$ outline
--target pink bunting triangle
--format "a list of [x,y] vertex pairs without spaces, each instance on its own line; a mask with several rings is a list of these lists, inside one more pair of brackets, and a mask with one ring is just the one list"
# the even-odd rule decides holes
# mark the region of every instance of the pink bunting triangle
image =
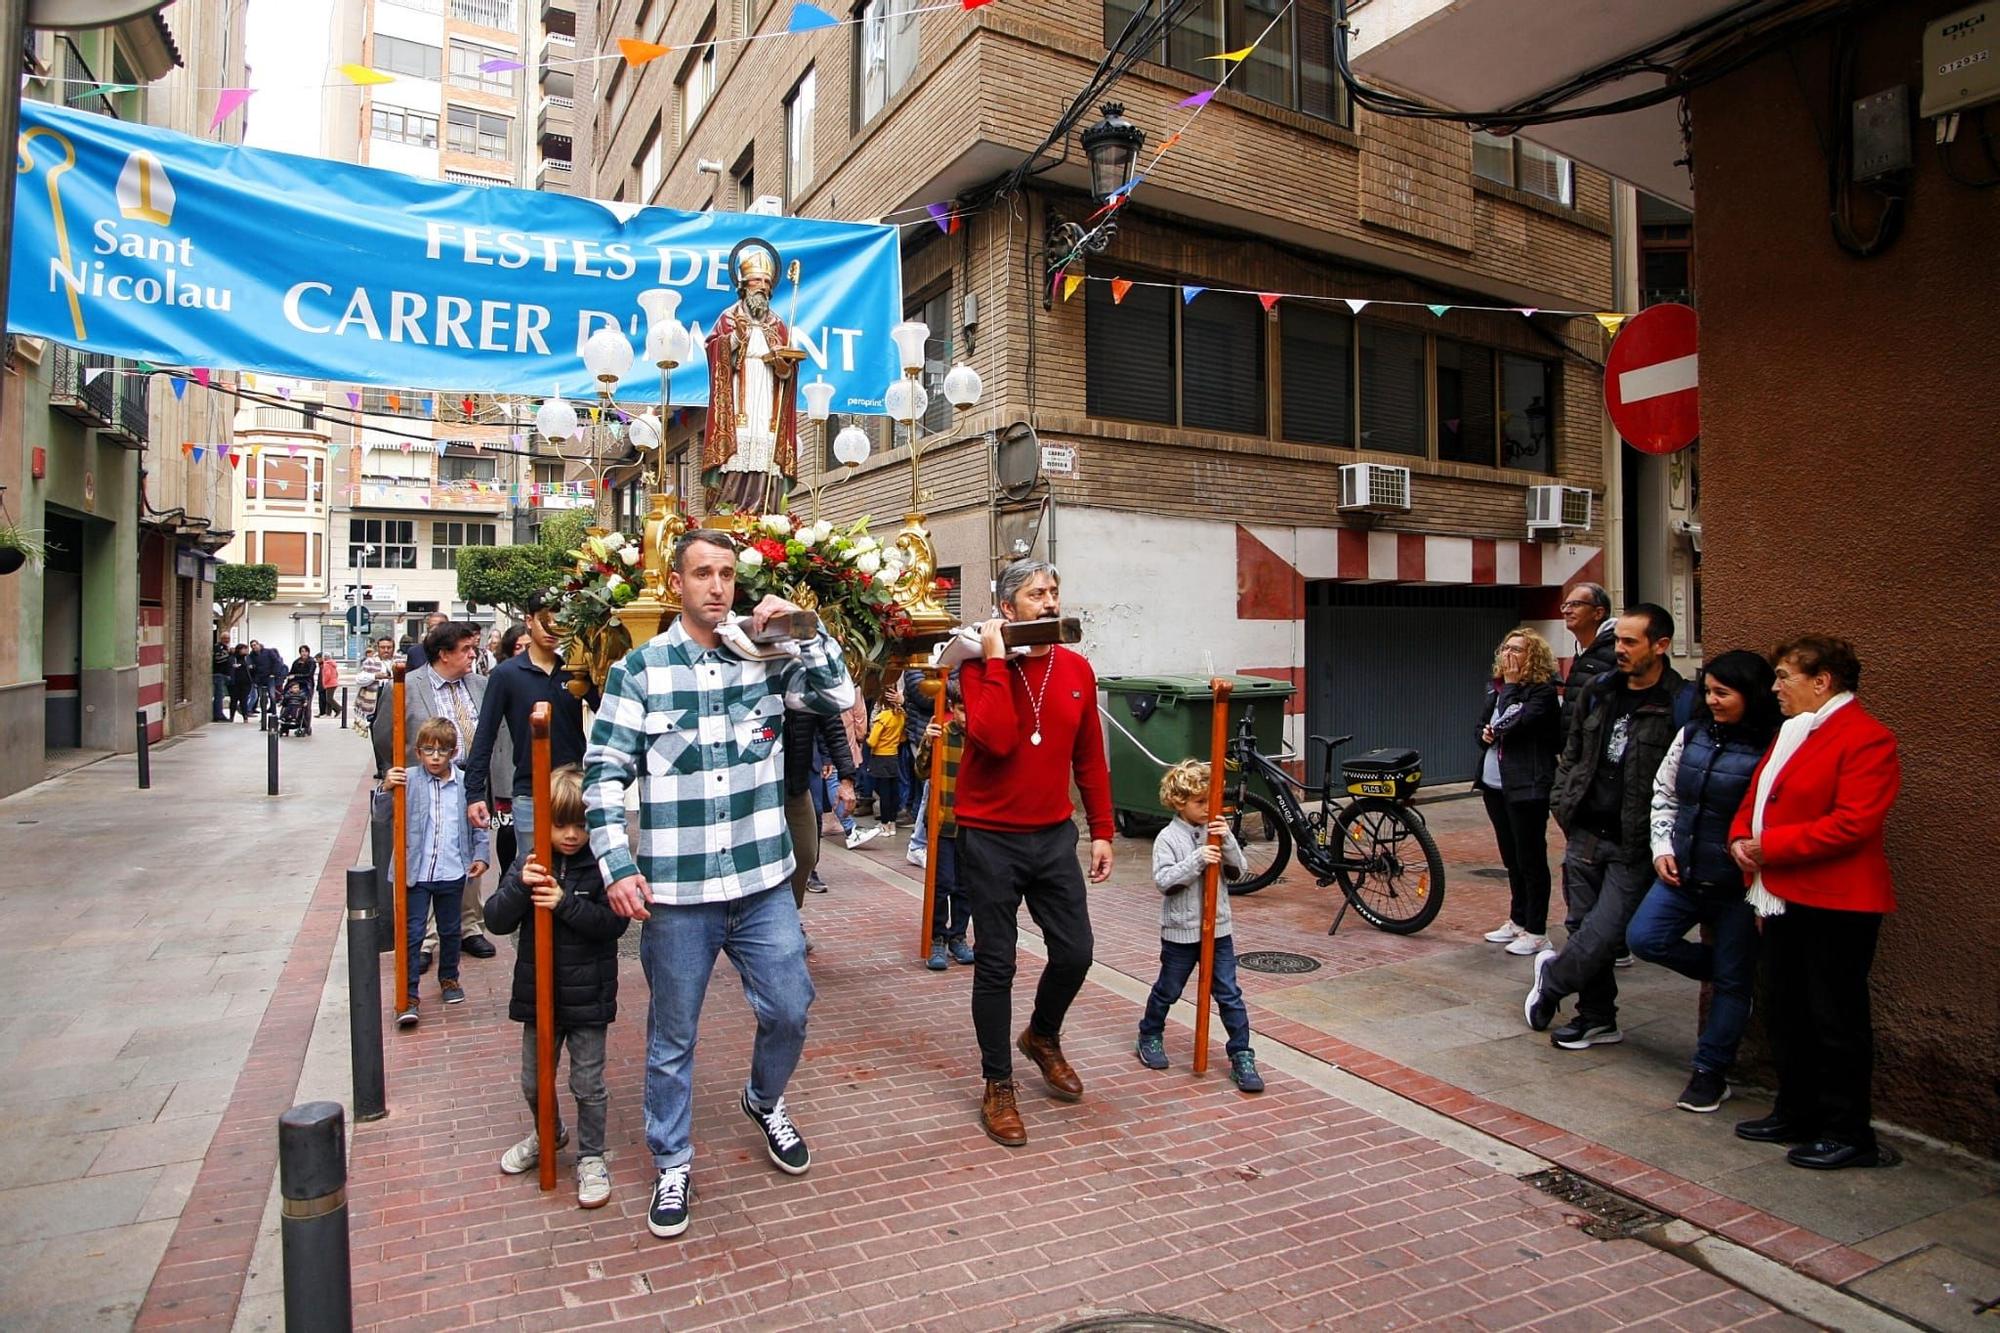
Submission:
[[256,89],[244,88],[225,88],[220,90],[216,105],[209,128],[211,132],[254,95]]
[[205,387],[209,387],[211,380],[211,371],[206,368],[194,368],[191,373],[196,382]]
[[1273,310],[1281,298],[1281,293],[1259,293],[1259,298],[1264,310],[1268,313]]

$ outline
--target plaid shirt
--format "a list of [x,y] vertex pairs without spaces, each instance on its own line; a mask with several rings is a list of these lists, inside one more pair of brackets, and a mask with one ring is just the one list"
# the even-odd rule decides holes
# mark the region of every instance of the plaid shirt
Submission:
[[[946,724],[943,736],[943,771],[938,787],[937,799],[941,809],[940,836],[951,837],[956,836],[955,793],[959,770],[965,747],[965,731],[963,723],[954,717]],[[930,753],[933,742],[926,737],[919,744],[915,757],[917,770],[921,777],[927,779],[930,769]]]
[[[801,656],[762,663],[695,644],[677,619],[669,631],[629,655],[610,670],[585,756],[585,799],[591,846],[608,885],[634,873],[644,874],[654,903],[688,905],[734,900],[787,882],[795,868],[784,808],[782,737],[785,708],[832,715],[852,705],[854,694],[838,645],[824,634],[801,644]],[[639,783],[640,826],[635,851],[626,838],[625,791],[636,775]]]

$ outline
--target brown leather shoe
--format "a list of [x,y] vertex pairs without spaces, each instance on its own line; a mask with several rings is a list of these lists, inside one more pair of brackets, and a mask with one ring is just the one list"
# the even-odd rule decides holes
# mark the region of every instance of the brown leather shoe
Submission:
[[1064,1057],[1057,1039],[1041,1037],[1030,1027],[1024,1030],[1017,1042],[1018,1049],[1036,1064],[1043,1076],[1052,1095],[1059,1099],[1071,1102],[1080,1101],[1083,1095],[1083,1085],[1079,1077]]
[[986,1080],[981,1112],[981,1125],[988,1137],[1003,1146],[1012,1147],[1024,1146],[1026,1139],[1025,1129],[1017,1108],[1015,1083],[1011,1080]]

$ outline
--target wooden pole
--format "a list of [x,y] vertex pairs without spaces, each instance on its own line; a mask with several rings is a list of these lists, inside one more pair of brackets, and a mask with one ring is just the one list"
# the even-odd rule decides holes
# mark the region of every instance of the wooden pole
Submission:
[[[945,737],[941,735],[931,745],[929,760],[926,811],[927,843],[919,957],[927,957],[932,939],[937,890],[938,846],[942,822],[941,788],[944,772]],[[946,669],[939,667],[925,667],[927,677],[920,686],[933,701],[932,718],[943,727],[949,727],[950,717],[946,686]]]
[[[534,912],[535,947],[537,1091],[536,1122],[540,1147],[540,1188],[546,1192],[556,1188],[556,1162],[555,1023],[553,961],[553,912],[538,905]],[[552,874],[552,850],[550,722],[551,709],[547,701],[535,704],[530,713],[534,813],[533,860]]]
[[[395,1009],[399,1015],[409,1008],[408,961],[408,917],[407,782],[392,789],[394,855],[393,896],[394,959],[396,996]],[[391,767],[408,765],[405,705],[407,664],[399,661],[392,667],[392,698]]]
[[[1203,877],[1200,949],[1196,1004],[1197,1012],[1194,1040],[1193,1073],[1205,1075],[1208,1063],[1208,1041],[1215,944],[1215,929],[1221,866],[1219,860],[1205,868]],[[1211,678],[1213,697],[1211,736],[1211,772],[1208,796],[1208,819],[1211,823],[1223,816],[1228,738],[1228,701],[1232,686],[1227,678]],[[1223,840],[1210,835],[1208,845],[1219,850]]]

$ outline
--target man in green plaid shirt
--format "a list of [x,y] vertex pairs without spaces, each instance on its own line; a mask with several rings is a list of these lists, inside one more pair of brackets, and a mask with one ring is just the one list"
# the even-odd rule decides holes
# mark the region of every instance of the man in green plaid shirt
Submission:
[[[785,1110],[784,1091],[801,1053],[813,988],[805,961],[805,941],[789,882],[795,863],[784,811],[782,737],[785,708],[834,715],[851,706],[855,694],[838,646],[822,631],[790,655],[767,661],[738,656],[719,637],[735,601],[736,545],[728,534],[696,529],[676,544],[671,581],[684,609],[671,628],[611,668],[585,757],[587,821],[614,911],[643,922],[640,959],[651,991],[644,1110],[648,1145],[658,1170],[647,1226],[658,1237],[679,1236],[690,1224],[692,1060],[701,1008],[718,952],[728,952],[758,1020],[751,1070],[739,1104],[763,1133],[772,1163],[794,1176],[809,1169],[809,1150]],[[626,835],[625,790],[637,778],[640,814],[635,857]],[[775,615],[799,609],[774,595],[763,600],[749,618],[753,635]]]

